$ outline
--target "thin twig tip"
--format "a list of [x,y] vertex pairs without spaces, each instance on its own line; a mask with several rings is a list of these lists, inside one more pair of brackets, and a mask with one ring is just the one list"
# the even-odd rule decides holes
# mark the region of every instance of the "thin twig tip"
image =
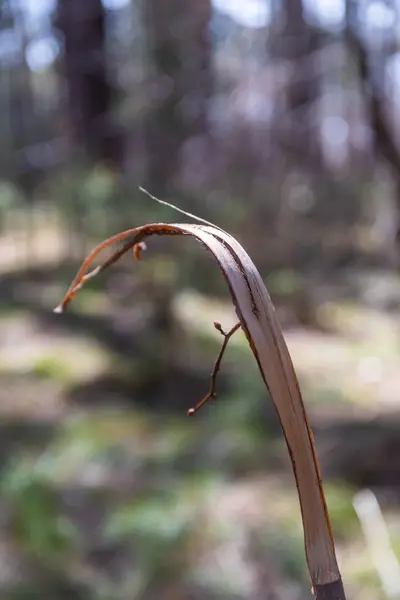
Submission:
[[56,308],[53,309],[53,312],[58,314],[62,314],[64,312],[64,308],[63,304],[59,304]]
[[150,198],[160,204],[168,207],[180,213],[201,223],[215,228],[223,231],[220,227],[213,223],[209,221],[182,209],[175,205],[166,201],[160,199],[156,197],[143,187],[139,186],[139,190],[144,193]]
[[214,321],[213,324],[215,329],[219,332],[224,336],[226,335],[225,332],[222,327],[221,323],[217,321]]

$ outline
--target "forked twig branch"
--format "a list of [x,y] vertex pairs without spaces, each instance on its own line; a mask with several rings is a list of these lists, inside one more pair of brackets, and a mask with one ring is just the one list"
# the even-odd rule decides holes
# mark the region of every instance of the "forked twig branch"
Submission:
[[227,332],[224,332],[220,323],[218,322],[214,322],[214,328],[218,331],[223,335],[224,339],[223,343],[218,356],[214,365],[213,370],[211,376],[211,383],[209,392],[205,395],[203,399],[196,404],[195,407],[188,409],[188,415],[190,416],[194,415],[206,402],[216,397],[216,390],[215,392],[217,376],[221,365],[222,359],[230,339],[237,330],[241,327],[240,321]]

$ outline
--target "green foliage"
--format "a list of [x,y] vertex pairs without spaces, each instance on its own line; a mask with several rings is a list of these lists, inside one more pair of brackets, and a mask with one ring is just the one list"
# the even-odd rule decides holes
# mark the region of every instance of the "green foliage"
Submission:
[[135,549],[137,568],[150,579],[154,577],[168,579],[181,576],[184,568],[189,562],[189,556],[187,552],[187,545],[193,530],[193,523],[194,511],[193,506],[184,503],[178,494],[165,494],[161,493],[147,497],[143,497],[136,501],[124,505],[112,515],[106,526],[105,536],[109,541],[126,542]]
[[123,507],[113,515],[107,527],[107,538],[112,539],[132,539],[133,535],[143,542],[167,547],[180,542],[186,536],[193,517],[193,510],[187,506],[183,506],[176,497],[170,498],[161,494],[161,498],[150,497],[141,499]]
[[337,484],[325,483],[324,488],[330,517],[335,536],[345,539],[352,535],[359,533],[359,524],[357,516],[353,506],[353,502],[354,490],[350,487],[343,484]]
[[276,270],[267,277],[266,282],[268,288],[272,294],[275,294],[281,297],[288,297],[293,296],[304,289],[304,281],[298,273],[289,269],[283,269],[279,270]]
[[274,556],[283,572],[289,579],[298,582],[305,582],[308,578],[305,561],[304,552],[304,543],[301,532],[297,535],[290,531],[286,531],[270,528],[264,532],[263,536],[265,552]]
[[20,189],[15,184],[8,180],[0,180],[0,218],[2,218],[6,213],[12,209],[15,210],[18,206],[20,207],[23,199],[23,195]]
[[73,377],[71,370],[58,356],[42,356],[36,360],[32,368],[32,373],[40,379],[47,379],[64,383],[68,383]]
[[339,406],[342,404],[348,404],[349,400],[348,395],[341,389],[336,387],[323,385],[317,385],[311,381],[303,383],[303,389],[304,397],[307,398],[307,402],[312,403],[316,406],[332,406],[334,405]]
[[72,524],[63,514],[61,506],[59,493],[50,479],[38,470],[30,462],[21,460],[12,460],[1,485],[1,493],[8,504],[11,515],[11,528],[14,541],[21,544],[33,557],[50,565],[58,566],[73,557],[76,533]]
[[74,308],[77,312],[84,313],[91,315],[100,315],[106,311],[104,310],[110,306],[110,302],[105,293],[104,289],[98,290],[87,287],[83,289],[81,294],[78,295],[74,304]]
[[[115,196],[118,189],[118,181],[115,172],[101,165],[96,165],[92,167],[84,167],[76,165],[69,170],[61,170],[53,179],[51,183],[50,192],[56,191],[54,197],[64,210],[85,212],[88,210],[99,211],[107,207]],[[68,196],[68,202],[65,201]]]

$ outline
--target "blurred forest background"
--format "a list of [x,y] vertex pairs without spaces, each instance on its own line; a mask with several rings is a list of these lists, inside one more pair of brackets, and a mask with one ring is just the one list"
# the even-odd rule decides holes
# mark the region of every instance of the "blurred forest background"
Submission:
[[300,380],[316,437],[347,596],[355,600],[400,598],[400,326],[400,0],[43,0],[0,0],[0,428],[0,598],[7,600],[65,599],[78,600],[297,600],[310,597],[297,495],[280,427],[242,333],[233,337],[220,375],[217,401],[189,420],[185,411],[207,392],[211,367],[222,340],[211,324],[217,318],[226,329],[235,319],[225,284],[215,264],[196,243],[182,239],[151,240],[142,264],[129,257],[87,286],[64,316],[52,314],[87,251],[104,237],[146,222],[182,220],[138,191],[138,186],[222,226],[237,236],[256,263],[273,297]]

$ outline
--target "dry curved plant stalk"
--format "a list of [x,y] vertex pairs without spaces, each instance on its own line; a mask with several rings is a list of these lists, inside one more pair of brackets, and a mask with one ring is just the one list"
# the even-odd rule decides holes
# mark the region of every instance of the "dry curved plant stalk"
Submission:
[[[270,297],[258,271],[247,253],[234,237],[218,227],[194,216],[202,224],[151,224],[125,231],[108,239],[96,247],[82,265],[62,302],[55,310],[62,312],[86,281],[117,261],[121,256],[132,249],[135,257],[139,260],[146,247],[143,241],[153,235],[189,235],[201,242],[214,256],[227,282],[239,322],[230,332],[225,333],[218,322],[213,325],[224,335],[224,343],[214,369],[210,391],[190,414],[215,395],[215,378],[227,343],[231,335],[241,326],[245,334],[258,365],[262,377],[271,396],[280,420],[292,464],[299,496],[303,523],[306,557],[315,595],[318,600],[345,600],[345,595],[336,558],[333,538],[323,490],[313,438],[293,365]],[[92,261],[106,248],[119,241],[125,241],[123,248],[117,251],[100,266],[87,273]]]

